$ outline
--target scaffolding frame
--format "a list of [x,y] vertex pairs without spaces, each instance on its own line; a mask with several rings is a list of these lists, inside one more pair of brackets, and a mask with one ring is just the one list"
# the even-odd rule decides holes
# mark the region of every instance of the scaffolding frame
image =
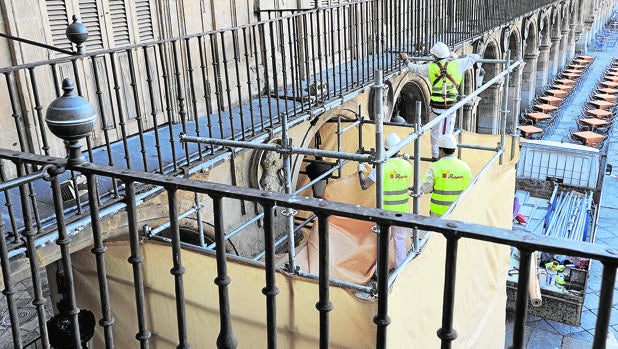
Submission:
[[[471,186],[496,160],[502,165],[505,148],[507,119],[509,115],[508,104],[509,76],[523,61],[511,61],[508,50],[505,59],[480,59],[479,63],[496,63],[505,65],[502,71],[498,74],[431,121],[421,126],[420,100],[417,104],[416,122],[412,124],[402,124],[402,128],[411,126],[415,129],[398,144],[384,151],[384,120],[382,102],[385,85],[382,70],[375,71],[375,81],[371,87],[374,91],[374,109],[373,122],[362,120],[354,121],[341,132],[349,131],[357,125],[362,128],[363,123],[371,123],[375,125],[375,152],[367,154],[299,147],[293,146],[285,127],[281,127],[282,144],[266,144],[253,141],[243,141],[191,136],[181,134],[179,138],[181,142],[203,144],[222,147],[272,151],[279,153],[284,159],[285,189],[287,194],[297,194],[341,168],[347,161],[368,162],[375,166],[376,178],[382,178],[382,167],[385,161],[393,156],[410,143],[414,143],[414,153],[411,157],[414,161],[414,191],[411,195],[413,202],[413,213],[418,215],[420,203],[420,167],[421,155],[420,137],[452,113],[456,112],[467,103],[471,101],[492,85],[499,83],[505,78],[501,114],[500,141],[496,147],[479,146],[472,144],[462,144],[460,137],[459,147],[464,148],[491,151],[496,153],[484,166],[475,178],[471,179]],[[331,169],[293,192],[289,164],[291,155],[307,155],[333,158],[338,161]],[[319,276],[300,271],[294,259],[295,254],[294,237],[295,228],[292,215],[288,215],[287,224],[287,236],[277,241],[277,246],[287,240],[288,248],[289,264],[283,268],[292,273],[315,279]],[[387,280],[390,287],[402,268],[421,252],[430,235],[426,235],[421,241],[418,237],[418,230],[414,227],[413,236],[413,248],[404,262],[393,271]],[[255,221],[263,217],[264,213],[260,213],[226,235],[226,240],[236,235]],[[362,292],[375,293],[375,289],[339,280],[332,279],[332,282],[352,288]],[[377,208],[383,208],[383,183],[378,180],[375,184]],[[287,114],[282,116],[282,125],[287,125]],[[412,60],[430,60],[426,57],[413,57]],[[445,214],[449,214],[458,201],[455,201]],[[251,260],[257,261],[264,253],[260,254]],[[377,274],[388,275],[388,269]],[[211,244],[207,248],[214,248],[217,244]],[[378,234],[378,236],[388,237],[388,234]],[[516,138],[512,137],[512,149]],[[510,158],[513,159],[515,153],[511,152]],[[359,149],[363,149],[363,144],[359,144]],[[340,126],[341,122],[339,117],[337,121]],[[285,213],[290,214],[286,208]]]

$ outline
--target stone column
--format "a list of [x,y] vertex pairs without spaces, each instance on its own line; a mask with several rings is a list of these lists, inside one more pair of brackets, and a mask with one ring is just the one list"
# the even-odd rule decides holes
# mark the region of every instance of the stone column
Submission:
[[577,35],[575,31],[576,29],[576,25],[572,24],[571,23],[568,37],[567,48],[567,53],[568,57],[574,57],[576,54],[576,39]]
[[549,59],[550,59],[549,55],[550,45],[541,44],[539,48],[539,53],[537,62],[536,75],[535,94],[539,94],[543,92],[544,87],[547,83],[547,78],[548,74],[546,72],[548,71]]
[[500,109],[501,105],[501,98],[500,92],[504,83],[503,81],[502,83],[493,85],[484,92],[482,93],[478,108],[477,122],[477,132],[485,134],[498,134],[500,125],[499,121]]
[[521,100],[521,109],[524,109],[531,102],[535,95],[536,72],[538,59],[539,55],[539,50],[534,52],[525,54],[524,57],[525,66],[522,73]]
[[480,97],[476,97],[471,101],[467,103],[463,106],[463,114],[462,121],[460,127],[465,130],[473,132],[477,132],[477,110],[479,103],[481,99]]
[[549,65],[547,73],[547,82],[551,77],[555,76],[559,69],[560,68],[559,63],[559,57],[561,56],[560,43],[561,39],[561,35],[551,35],[551,51]]
[[569,47],[570,33],[570,29],[562,29],[561,34],[562,38],[560,44],[559,67],[564,67],[567,61],[567,58],[571,58],[573,56],[569,54],[568,45]]

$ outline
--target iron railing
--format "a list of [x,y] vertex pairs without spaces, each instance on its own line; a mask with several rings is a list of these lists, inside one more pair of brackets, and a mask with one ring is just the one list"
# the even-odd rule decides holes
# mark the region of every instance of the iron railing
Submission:
[[[222,246],[226,235],[221,204],[223,199],[244,200],[258,204],[264,208],[264,227],[266,242],[264,292],[267,321],[267,338],[269,347],[277,347],[276,334],[277,287],[275,280],[273,215],[275,206],[311,212],[319,218],[320,253],[319,264],[319,299],[316,306],[320,319],[320,347],[329,348],[329,312],[335,304],[329,297],[328,216],[338,216],[375,222],[383,232],[393,225],[441,233],[447,240],[446,250],[442,326],[437,333],[444,348],[449,348],[456,335],[453,325],[457,250],[458,242],[462,239],[479,240],[516,247],[521,253],[513,338],[513,348],[524,348],[524,328],[528,303],[528,290],[530,261],[533,251],[545,251],[550,253],[588,258],[600,261],[603,266],[603,275],[593,347],[603,348],[608,330],[618,256],[618,251],[607,246],[537,236],[527,233],[411,214],[404,214],[372,208],[359,210],[357,206],[285,194],[238,187],[89,163],[71,165],[64,159],[0,149],[0,158],[14,163],[20,168],[27,166],[45,166],[45,175],[51,186],[58,219],[58,242],[67,282],[65,292],[67,303],[65,314],[71,320],[74,338],[80,338],[77,318],[78,310],[74,301],[76,292],[71,276],[71,256],[66,252],[70,240],[64,223],[58,176],[62,171],[71,170],[85,174],[90,191],[88,203],[91,209],[92,232],[95,245],[92,251],[96,258],[100,292],[101,318],[99,322],[104,327],[106,347],[113,347],[113,320],[110,305],[101,228],[97,214],[99,206],[96,193],[96,180],[102,178],[115,178],[125,183],[124,201],[127,211],[131,256],[128,261],[133,267],[135,298],[138,326],[136,338],[143,347],[147,347],[150,339],[145,303],[142,267],[147,262],[140,253],[137,209],[136,183],[142,183],[167,191],[170,223],[173,231],[171,247],[174,263],[170,271],[176,281],[177,322],[179,347],[189,347],[185,329],[188,321],[185,315],[184,301],[182,253],[176,210],[178,203],[175,193],[180,190],[203,194],[211,198],[214,209],[214,229],[216,242]],[[219,336],[211,342],[226,348],[236,347],[237,342],[231,317],[228,289],[234,285],[227,272],[224,248],[217,248],[216,256],[218,274],[214,282],[219,287],[220,320],[221,324]],[[374,322],[376,326],[376,348],[387,348],[386,335],[390,319],[388,315],[388,259],[388,234],[379,234],[378,271],[378,306]],[[0,251],[9,312],[16,307],[12,296],[6,242],[0,233]],[[23,202],[28,203],[28,186],[24,181],[14,180],[3,185],[20,187]],[[41,318],[39,324],[44,345],[48,344],[45,329],[45,315]],[[37,262],[36,254],[28,253],[31,262]],[[19,343],[19,330],[13,327],[13,333]],[[18,321],[14,321],[11,326],[19,326]],[[5,226],[0,221],[0,232]],[[171,317],[161,321],[174,321]],[[11,314],[13,320],[17,314]]]
[[[474,39],[485,32],[541,7],[553,4],[559,1],[494,2],[475,0],[466,2],[444,1],[393,1],[362,0],[305,10],[267,10],[270,19],[247,25],[69,57],[0,69],[5,78],[4,90],[14,122],[12,127],[19,151],[58,156],[64,154],[64,145],[50,138],[44,120],[45,107],[55,98],[61,95],[61,81],[68,77],[75,82],[78,94],[90,100],[100,117],[95,130],[86,142],[86,151],[90,162],[160,173],[179,173],[184,166],[196,164],[228,150],[217,146],[198,146],[180,142],[180,133],[198,137],[229,139],[239,141],[267,139],[271,134],[281,130],[283,114],[290,120],[288,128],[339,104],[373,85],[375,70],[381,70],[386,78],[398,72],[401,66],[394,52],[403,51],[425,54],[430,44],[439,39],[452,45]],[[18,203],[11,202],[11,194],[5,191],[0,200],[6,206],[10,220],[7,230],[16,239],[22,223],[12,210]],[[103,197],[119,197],[118,180],[100,181],[99,191]],[[40,230],[52,212],[51,208],[34,206],[35,223]],[[0,182],[17,176],[16,168],[0,163]],[[72,211],[82,214],[82,203],[78,194]],[[65,175],[62,180],[71,181],[75,189],[80,185],[74,176]]]

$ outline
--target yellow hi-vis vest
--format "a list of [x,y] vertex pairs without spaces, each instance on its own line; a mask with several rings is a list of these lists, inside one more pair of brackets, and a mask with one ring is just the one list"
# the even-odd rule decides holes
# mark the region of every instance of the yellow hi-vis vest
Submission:
[[399,212],[408,212],[408,198],[409,200],[408,190],[413,167],[410,162],[401,158],[391,158],[383,164],[383,209]]
[[431,198],[430,207],[430,212],[434,214],[441,215],[445,213],[451,205],[468,185],[470,181],[470,168],[465,162],[453,157],[446,157],[432,164],[434,179],[434,185]]
[[449,108],[456,102],[459,92],[459,86],[463,79],[463,75],[460,74],[458,61],[456,60],[451,61],[443,60],[429,63],[428,68],[428,72],[429,78],[432,88],[430,99],[430,103],[432,107],[444,109]]

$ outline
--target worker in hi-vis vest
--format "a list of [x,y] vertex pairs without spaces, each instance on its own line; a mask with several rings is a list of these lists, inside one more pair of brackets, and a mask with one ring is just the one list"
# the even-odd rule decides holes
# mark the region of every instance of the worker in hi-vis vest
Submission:
[[[383,165],[383,209],[388,210],[405,213],[409,212],[408,203],[409,197],[408,193],[413,172],[413,165],[397,152],[393,157],[389,158]],[[408,229],[396,226],[391,226],[394,242],[395,265],[398,266],[404,261],[407,255],[407,249],[406,245],[408,233]],[[365,175],[366,165],[360,162],[358,166],[358,171],[361,188],[365,190],[372,186],[376,181],[376,171],[374,167],[367,177]],[[396,133],[391,133],[387,138],[385,142],[385,148],[389,149],[402,141]]]
[[440,217],[448,210],[451,205],[467,187],[470,181],[471,175],[471,169],[467,163],[459,159],[454,155],[458,146],[454,136],[450,133],[439,137],[437,143],[440,154],[440,159],[432,164],[426,173],[420,189],[421,193],[426,194],[431,192],[430,213],[431,217]]
[[[459,88],[463,80],[465,71],[471,68],[481,57],[477,54],[471,54],[465,57],[457,58],[455,54],[450,51],[447,45],[442,42],[436,42],[429,52],[434,56],[434,61],[424,64],[417,64],[409,62],[408,57],[406,53],[399,53],[402,58],[411,72],[424,77],[428,79],[431,85],[430,105],[433,114],[436,116],[441,114],[451,107],[458,101],[459,93]],[[431,129],[432,160],[437,161],[439,153],[437,145],[437,140],[440,135],[453,133],[456,114],[451,112],[447,117]]]

